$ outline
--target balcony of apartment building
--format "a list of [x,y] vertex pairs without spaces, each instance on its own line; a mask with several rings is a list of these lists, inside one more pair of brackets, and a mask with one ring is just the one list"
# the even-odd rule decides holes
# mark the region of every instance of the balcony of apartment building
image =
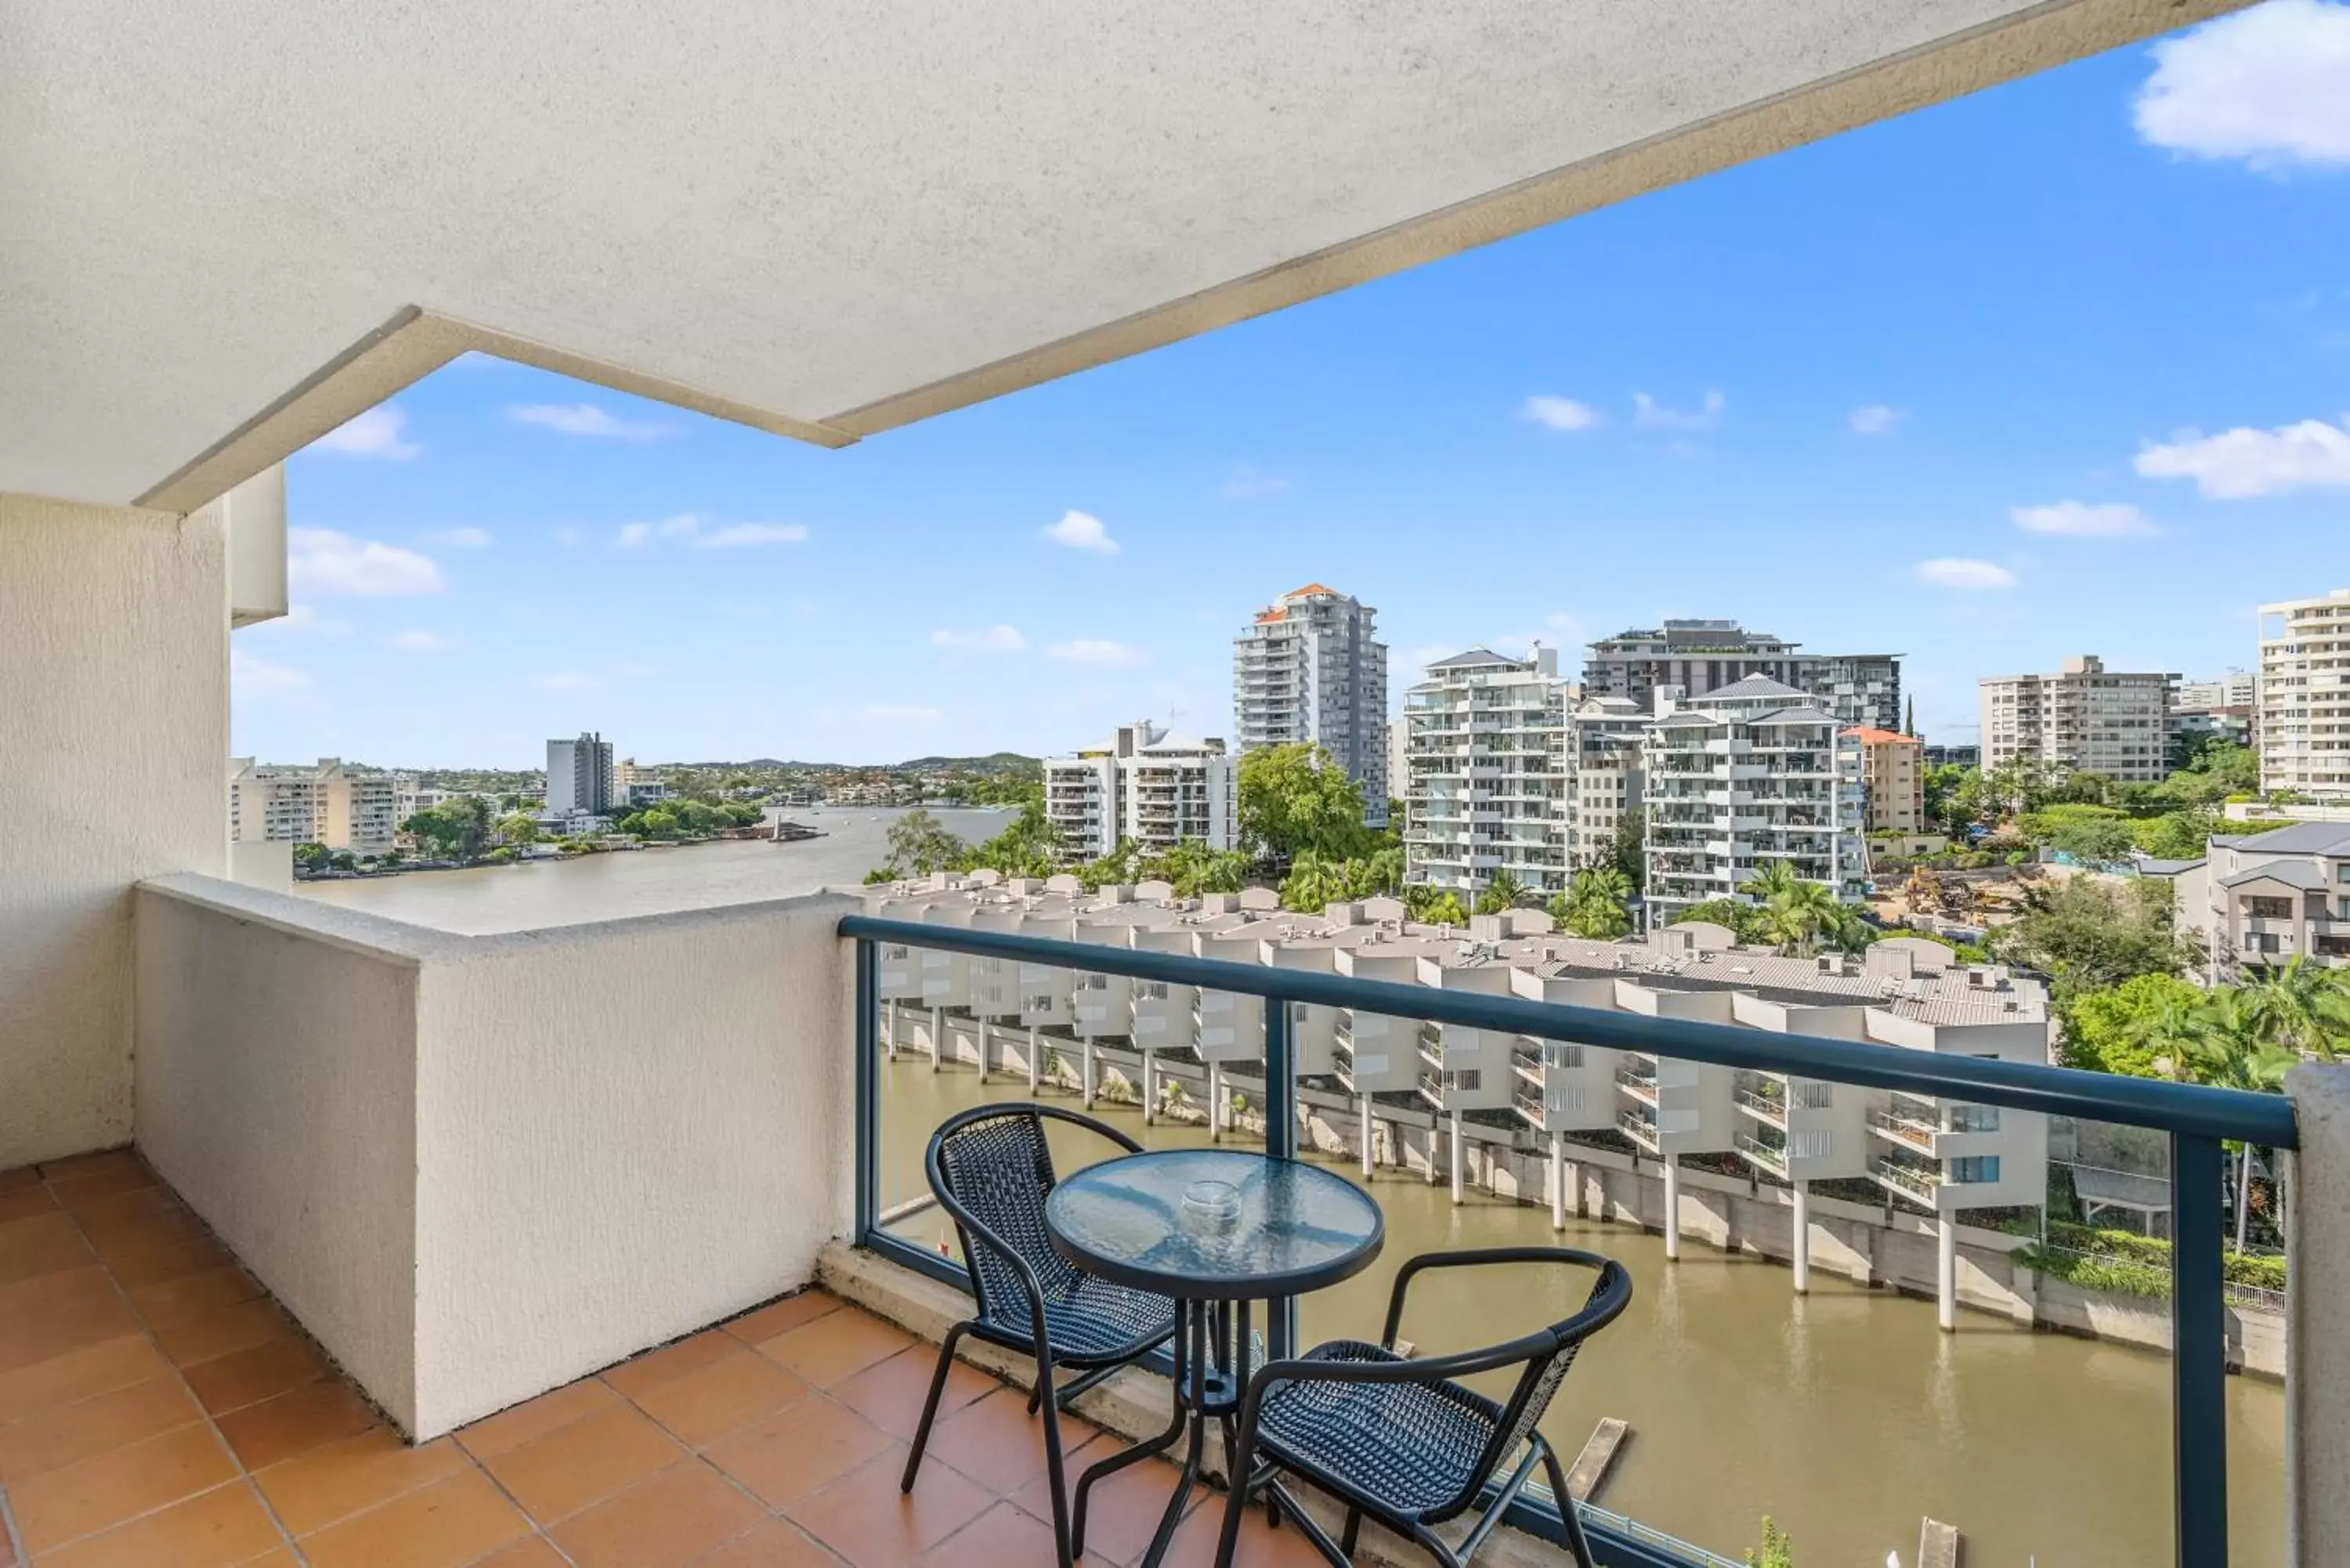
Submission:
[[[228,753],[228,619],[284,612],[279,461],[463,354],[504,355],[832,448],[1822,133],[2147,36],[2181,18],[2167,7],[1993,0],[1949,16],[1901,7],[1632,7],[1619,26],[1483,30],[1338,10],[1169,33],[1126,11],[1055,5],[1020,27],[941,14],[927,55],[909,57],[886,15],[733,7],[666,16],[660,39],[509,8],[381,7],[261,40],[199,8],[152,7],[133,29],[52,25],[36,0],[10,32],[9,96],[37,117],[39,176],[11,187],[36,288],[0,287],[0,340],[47,346],[0,394],[0,626],[12,677],[5,779],[15,820],[75,825],[36,842],[12,836],[0,875],[0,1562],[456,1564],[1041,1562],[1035,1432],[1002,1358],[951,1368],[939,1459],[908,1499],[895,1484],[940,1333],[970,1302],[920,1177],[919,1146],[963,1089],[1057,1095],[1059,1041],[1107,1044],[1130,1026],[1135,981],[1338,1007],[1408,1005],[1370,981],[1102,945],[1020,967],[1087,971],[1067,1037],[967,1004],[911,949],[951,943],[996,962],[1027,939],[973,929],[888,933],[834,895],[480,934],[430,929],[225,879],[218,764]],[[2301,1075],[2294,1117],[2181,1085],[2104,1084],[1974,1061],[1903,1064],[1794,1036],[1768,1043],[1783,1066],[2140,1120],[2180,1150],[2176,1456],[2178,1560],[2222,1562],[2228,1502],[2217,1179],[2221,1138],[2296,1146],[2293,1552],[2303,1568],[2350,1560],[2350,1119],[2335,1075]],[[1430,990],[1413,1004],[1450,1024],[1731,1058],[1695,1025]],[[976,1062],[890,1060],[879,991],[886,941]],[[1565,1499],[1534,1486],[1489,1556],[1554,1563]],[[1169,1386],[1147,1369],[1090,1396],[1084,1413],[1118,1430],[1165,1423]],[[1700,1562],[1629,1521],[1584,1510],[1607,1564]],[[1332,1050],[1350,1090],[1374,1055],[1418,1067],[1354,1013]],[[1297,1086],[1272,1061],[1262,1137],[1294,1150]],[[1162,68],[1166,116],[1138,111],[1123,59],[1139,47]],[[1014,124],[1001,82],[1053,82],[1058,113]],[[397,94],[351,95],[428,36],[439,46]],[[241,242],[129,246],[98,207],[139,212],[143,233]],[[1054,783],[1047,798],[1098,825],[1099,786]],[[1243,1562],[1276,1561],[1295,1541],[1252,1521]],[[679,244],[673,171],[692,171],[693,244]],[[1617,1125],[1653,1154],[1657,1116],[1636,1098]],[[93,777],[140,805],[117,819],[88,812]],[[671,115],[614,78],[641,56]],[[1126,1562],[1142,1538],[1104,1521],[1098,1558]],[[1426,135],[1471,116],[1478,139]]]

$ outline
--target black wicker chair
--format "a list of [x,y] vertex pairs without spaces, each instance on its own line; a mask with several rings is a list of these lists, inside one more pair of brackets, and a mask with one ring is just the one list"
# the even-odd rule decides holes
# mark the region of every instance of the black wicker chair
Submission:
[[[1584,1340],[1620,1314],[1631,1297],[1630,1277],[1619,1263],[1594,1253],[1565,1248],[1508,1248],[1421,1255],[1406,1262],[1396,1278],[1381,1344],[1330,1341],[1297,1359],[1271,1362],[1254,1373],[1243,1400],[1233,1474],[1249,1478],[1230,1490],[1216,1565],[1231,1568],[1240,1521],[1252,1496],[1264,1491],[1276,1519],[1284,1513],[1340,1568],[1349,1563],[1365,1515],[1419,1542],[1447,1568],[1466,1564],[1541,1466],[1559,1503],[1568,1548],[1581,1568],[1595,1563],[1556,1455],[1536,1428]],[[1596,1270],[1598,1277],[1584,1307],[1568,1319],[1505,1345],[1426,1359],[1408,1359],[1393,1350],[1410,1281],[1424,1269],[1504,1264],[1563,1263]],[[1303,1477],[1347,1507],[1343,1542],[1334,1542],[1281,1486],[1282,1470]],[[1469,1511],[1523,1446],[1524,1450],[1457,1547],[1445,1544],[1433,1529]],[[1522,1367],[1507,1403],[1498,1403],[1455,1382],[1455,1378]]]
[[[1044,1435],[1058,1563],[1071,1568],[1072,1555],[1057,1411],[1076,1395],[1173,1337],[1174,1302],[1110,1283],[1078,1271],[1051,1250],[1045,1225],[1045,1204],[1056,1179],[1044,1124],[1048,1117],[1086,1128],[1130,1153],[1141,1146],[1096,1119],[1048,1105],[1003,1103],[959,1113],[937,1127],[924,1158],[930,1186],[956,1227],[977,1304],[977,1314],[948,1332],[901,1480],[901,1490],[912,1490],[957,1345],[965,1334],[1036,1356],[1036,1384],[1029,1407],[1044,1407]],[[1074,1369],[1082,1375],[1055,1387],[1055,1368]]]

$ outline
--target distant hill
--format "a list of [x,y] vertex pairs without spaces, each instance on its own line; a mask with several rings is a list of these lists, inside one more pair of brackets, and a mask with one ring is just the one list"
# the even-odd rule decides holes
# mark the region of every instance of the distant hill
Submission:
[[983,756],[962,757],[928,756],[894,763],[855,763],[782,760],[764,757],[745,760],[645,764],[655,767],[681,767],[701,770],[783,770],[814,772],[920,772],[955,771],[980,774],[1035,771],[1041,765],[1038,759],[1014,753],[1001,752]]

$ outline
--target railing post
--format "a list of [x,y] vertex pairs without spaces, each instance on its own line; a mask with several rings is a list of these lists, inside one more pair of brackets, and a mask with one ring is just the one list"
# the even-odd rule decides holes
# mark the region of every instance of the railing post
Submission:
[[[1275,1158],[1295,1158],[1297,1147],[1297,1112],[1294,1063],[1294,1043],[1287,1003],[1279,998],[1266,997],[1263,1001],[1264,1096],[1265,1153]],[[1267,1347],[1274,1359],[1292,1355],[1297,1342],[1298,1312],[1295,1297],[1286,1297],[1267,1303]]]
[[855,956],[855,1025],[857,1061],[855,1083],[855,1218],[857,1233],[860,1240],[873,1232],[878,1222],[879,1097],[878,953],[872,939],[858,939]]
[[2222,1160],[2220,1142],[2212,1137],[2174,1134],[2171,1142],[2174,1222],[2173,1293],[2174,1483],[2176,1560],[2180,1568],[2222,1568],[2228,1560],[2226,1466],[2225,1324],[2223,1289]]

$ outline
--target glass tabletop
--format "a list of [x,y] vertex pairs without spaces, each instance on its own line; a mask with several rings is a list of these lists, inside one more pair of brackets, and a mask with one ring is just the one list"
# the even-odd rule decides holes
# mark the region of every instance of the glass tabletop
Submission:
[[1205,1300],[1255,1300],[1314,1291],[1349,1278],[1376,1260],[1384,1241],[1383,1215],[1367,1193],[1333,1173],[1305,1163],[1242,1151],[1208,1148],[1151,1151],[1116,1158],[1074,1173],[1058,1182],[1046,1200],[1046,1226],[1053,1247],[1076,1266],[1118,1283],[1163,1294]]

